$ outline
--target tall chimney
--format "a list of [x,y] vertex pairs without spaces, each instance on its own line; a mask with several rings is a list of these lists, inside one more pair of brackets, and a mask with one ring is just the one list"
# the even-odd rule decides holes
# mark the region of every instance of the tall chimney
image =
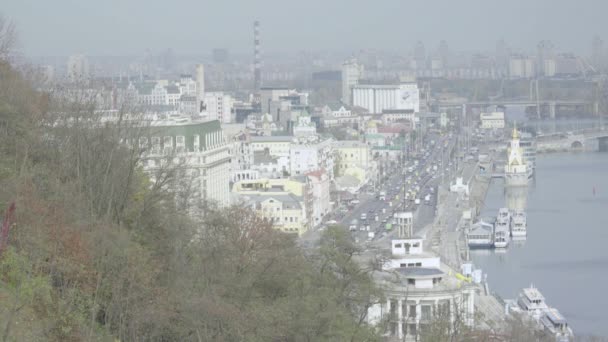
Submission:
[[253,28],[254,32],[254,87],[255,93],[259,93],[261,85],[261,64],[260,49],[259,26],[259,21],[255,20]]

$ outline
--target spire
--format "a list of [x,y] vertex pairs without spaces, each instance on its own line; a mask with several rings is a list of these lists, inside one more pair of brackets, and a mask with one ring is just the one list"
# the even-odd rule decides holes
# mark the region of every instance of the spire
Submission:
[[515,122],[512,134],[512,139],[518,139],[519,137],[519,133],[517,129],[517,122]]

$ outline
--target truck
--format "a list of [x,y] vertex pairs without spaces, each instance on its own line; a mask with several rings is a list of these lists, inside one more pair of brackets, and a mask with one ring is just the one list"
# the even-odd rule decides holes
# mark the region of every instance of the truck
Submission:
[[421,201],[419,200],[421,199],[417,198],[415,200],[415,204],[418,205],[419,205]]
[[379,200],[382,201],[386,200],[386,191],[381,191],[379,195]]
[[351,221],[349,228],[350,231],[356,231],[357,229],[358,223],[359,222],[355,219]]
[[430,204],[430,196],[431,198],[430,194],[427,194],[424,199],[426,204]]
[[375,233],[373,232],[368,232],[368,240],[371,240],[375,237]]
[[360,219],[363,221],[367,219],[367,214],[365,213],[361,213]]

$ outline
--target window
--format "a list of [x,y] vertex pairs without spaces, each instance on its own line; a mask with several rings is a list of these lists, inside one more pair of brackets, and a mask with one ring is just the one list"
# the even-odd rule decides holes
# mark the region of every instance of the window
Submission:
[[163,139],[163,147],[166,154],[170,153],[173,147],[172,138],[171,136],[165,136]]
[[194,135],[193,138],[193,146],[195,151],[198,151],[200,148],[200,136],[198,135]]
[[415,318],[416,316],[416,304],[410,304],[409,306],[408,315],[406,315],[410,318]]
[[422,305],[421,308],[421,319],[424,320],[430,320],[431,318],[432,313],[432,309],[431,305]]
[[408,329],[407,333],[410,335],[414,336],[417,335],[416,325],[415,323],[413,324],[408,324]]
[[176,144],[177,152],[184,152],[185,150],[185,137],[183,136],[177,136],[176,139]]
[[398,316],[397,315],[398,301],[396,300],[390,300],[390,315],[394,317]]
[[408,284],[409,285],[415,285],[415,279],[413,279],[409,278],[408,280],[407,278]]

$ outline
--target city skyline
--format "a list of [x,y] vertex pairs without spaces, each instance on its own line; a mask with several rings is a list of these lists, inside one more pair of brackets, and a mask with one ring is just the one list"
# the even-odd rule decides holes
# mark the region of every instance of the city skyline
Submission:
[[[106,56],[139,54],[147,49],[158,51],[170,48],[184,54],[207,53],[217,47],[227,48],[234,53],[252,53],[252,23],[258,19],[261,24],[262,53],[269,54],[299,51],[324,50],[342,52],[370,49],[412,52],[417,41],[425,42],[427,53],[435,50],[444,39],[454,51],[493,51],[497,40],[504,39],[509,46],[517,50],[533,51],[540,40],[551,40],[557,50],[590,55],[592,38],[606,31],[608,24],[600,17],[608,5],[600,1],[588,0],[576,3],[544,0],[529,2],[518,0],[500,4],[493,4],[478,0],[470,1],[465,4],[448,1],[435,1],[420,3],[409,3],[390,0],[382,6],[355,1],[336,0],[328,3],[317,0],[308,1],[306,5],[268,0],[258,2],[234,1],[227,3],[201,3],[185,0],[165,5],[152,4],[141,1],[125,2],[110,0],[101,7],[94,2],[74,2],[65,0],[43,3],[9,0],[3,9],[3,15],[14,21],[18,28],[20,43],[19,49],[25,56],[65,56],[77,53]],[[137,12],[145,12],[146,16],[138,18]],[[572,13],[580,14],[573,18]]]

